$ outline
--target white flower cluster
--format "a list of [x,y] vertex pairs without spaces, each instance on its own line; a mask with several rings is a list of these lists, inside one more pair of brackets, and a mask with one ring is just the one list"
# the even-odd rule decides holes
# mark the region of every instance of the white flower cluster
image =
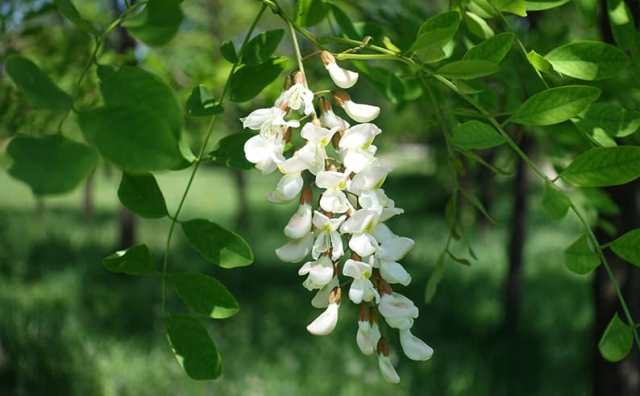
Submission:
[[[321,116],[317,116],[313,103],[314,95],[308,88],[303,72],[298,70],[291,85],[278,98],[273,107],[255,110],[242,120],[244,127],[260,132],[247,141],[244,147],[246,158],[265,174],[278,170],[284,175],[267,198],[274,203],[288,202],[299,196],[300,205],[283,230],[289,242],[276,250],[277,257],[286,262],[301,263],[309,254],[312,258],[299,269],[299,275],[306,277],[302,285],[309,290],[318,290],[311,305],[325,309],[306,329],[314,335],[326,335],[332,332],[337,323],[342,291],[339,279],[340,274],[352,279],[347,296],[353,303],[361,305],[356,338],[358,347],[366,356],[377,352],[380,370],[387,381],[398,384],[399,378],[389,356],[389,347],[380,330],[380,316],[390,327],[398,330],[402,349],[411,360],[428,360],[433,354],[432,348],[411,333],[413,322],[418,316],[418,309],[411,300],[393,290],[391,284],[409,285],[412,277],[399,262],[415,244],[413,240],[395,235],[384,222],[392,217],[403,213],[381,188],[390,170],[375,157],[377,147],[371,143],[382,131],[371,122],[379,115],[379,107],[353,102],[345,91],[334,92],[333,99],[356,124],[352,126],[333,112],[330,101],[320,97]],[[333,82],[340,88],[349,88],[356,83],[359,74],[341,68],[330,53],[322,51],[321,59]],[[310,118],[299,132],[305,143],[287,159],[284,154],[285,146],[291,141],[291,130],[300,127],[301,121]],[[314,210],[313,183],[321,192],[318,208]],[[347,247],[351,255],[342,263]],[[296,115],[301,116],[301,120],[288,120]]]

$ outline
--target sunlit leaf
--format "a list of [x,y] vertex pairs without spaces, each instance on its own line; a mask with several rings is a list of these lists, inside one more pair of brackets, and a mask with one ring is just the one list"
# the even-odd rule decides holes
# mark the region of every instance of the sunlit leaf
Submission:
[[492,62],[497,64],[501,62],[509,52],[511,50],[515,37],[514,33],[508,32],[498,34],[491,38],[484,41],[468,50],[464,55],[464,59],[471,60],[482,60]]
[[575,125],[584,132],[592,134],[599,130],[612,137],[626,137],[636,132],[640,127],[640,113],[634,111],[630,111],[615,103],[594,103],[588,108],[586,112],[577,119],[574,120]]
[[600,96],[601,90],[595,87],[574,85],[551,88],[536,94],[526,100],[515,112],[509,121],[521,124],[540,126],[557,124],[570,119],[583,111]]
[[451,140],[454,145],[465,150],[476,149],[486,149],[494,147],[504,143],[505,139],[491,126],[483,122],[474,120],[457,125],[453,130],[453,135]]
[[147,246],[143,244],[140,244],[127,249],[118,251],[111,255],[103,259],[102,263],[105,268],[112,272],[129,274],[130,275],[140,275],[150,273],[155,270],[155,265],[150,252]]
[[184,17],[180,6],[181,0],[150,0],[143,11],[133,17],[126,19],[123,24],[132,35],[139,40],[150,46],[160,46],[169,42],[176,34]]
[[284,35],[284,30],[279,29],[264,32],[257,35],[250,40],[244,48],[242,55],[242,62],[251,66],[270,61],[272,55],[276,50]]
[[546,215],[550,218],[555,220],[559,220],[565,217],[570,207],[571,202],[564,192],[559,190],[546,182],[542,199],[542,207]]
[[630,263],[640,267],[640,227],[624,234],[612,242],[610,246],[612,251],[618,256]]
[[565,263],[568,269],[575,273],[582,275],[590,273],[600,265],[600,258],[595,249],[586,235],[583,235],[570,245],[565,252]]
[[248,266],[254,262],[254,255],[246,241],[237,234],[222,227],[215,223],[202,219],[194,219],[182,223],[182,228],[186,237],[195,249],[207,260],[224,268],[232,268]]
[[242,102],[250,100],[257,96],[263,89],[277,79],[282,72],[286,67],[288,61],[287,58],[279,57],[281,58],[274,58],[264,63],[253,66],[244,65],[237,69],[231,78],[231,100],[238,102]]
[[204,85],[199,85],[193,88],[192,92],[187,101],[186,107],[188,115],[193,117],[208,116],[219,114],[223,112],[224,110],[222,106],[219,102]]
[[527,53],[527,59],[532,66],[538,71],[542,73],[553,73],[553,67],[549,61],[544,57],[532,49],[531,51]]
[[85,32],[94,34],[98,32],[95,27],[91,23],[91,22],[81,16],[77,9],[74,5],[71,0],[54,0],[56,6],[61,15],[62,15],[71,22],[77,27]]
[[214,278],[200,273],[180,273],[171,276],[176,288],[178,295],[187,306],[197,313],[208,316],[215,319],[221,319],[233,316],[239,311],[239,306],[237,301],[224,285]]
[[168,337],[176,359],[183,368],[189,377],[196,380],[210,380],[218,378],[221,374],[222,370],[222,363],[221,358],[213,341],[210,337],[205,327],[196,319],[188,316],[178,315],[173,315],[166,319],[166,329]]
[[610,186],[624,184],[640,177],[640,147],[636,146],[621,146],[617,147],[605,148],[601,147],[593,148],[578,155],[570,165],[561,173],[561,177],[566,181],[574,185],[582,187],[597,187]]
[[297,24],[304,27],[307,27],[315,25],[322,21],[326,16],[329,10],[329,4],[323,0],[297,0],[296,19]]
[[499,65],[495,63],[483,60],[461,60],[448,63],[444,65],[437,70],[438,74],[454,79],[459,79],[466,80],[489,76],[499,71]]
[[511,13],[520,16],[527,16],[526,9],[526,4],[525,0],[489,0],[497,9],[501,11]]
[[575,78],[585,80],[597,80],[615,77],[627,64],[627,58],[623,51],[611,45],[602,42],[592,41],[579,41],[566,44],[553,50],[546,55],[545,59],[550,62],[556,72]]
[[525,6],[527,11],[538,11],[550,9],[554,8],[559,7],[570,2],[572,0],[525,0]]
[[234,45],[232,41],[226,40],[228,41],[224,41],[220,47],[220,51],[224,59],[233,64],[237,62],[238,60],[238,56]]
[[616,43],[622,48],[628,50],[637,49],[638,38],[638,34],[635,26],[635,22],[627,4],[624,0],[607,0],[607,8],[611,29]]
[[479,38],[485,40],[493,37],[495,33],[488,23],[484,19],[470,11],[466,11],[464,15],[464,21],[467,28],[470,32]]
[[419,58],[424,59],[424,58],[433,59],[432,52],[443,52],[443,48],[454,36],[458,29],[461,19],[460,14],[456,11],[452,11],[433,16],[425,21],[421,26],[419,30],[415,41],[411,46],[410,51],[415,52]]
[[5,68],[7,73],[11,79],[25,95],[34,107],[60,111],[66,111],[70,109],[72,105],[72,98],[51,81],[51,80],[39,67],[27,58],[17,55],[12,55],[6,58]]
[[143,218],[160,218],[168,215],[164,197],[153,175],[148,173],[140,174],[131,174],[124,172],[117,192],[120,202],[126,207]]
[[610,321],[601,338],[598,344],[598,347],[602,356],[607,360],[613,362],[617,362],[622,360],[628,355],[632,348],[633,340],[633,332],[632,328],[620,319],[616,313]]

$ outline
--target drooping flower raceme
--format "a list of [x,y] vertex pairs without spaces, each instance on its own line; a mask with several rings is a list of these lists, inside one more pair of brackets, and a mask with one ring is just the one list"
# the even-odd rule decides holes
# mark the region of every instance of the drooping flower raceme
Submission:
[[[311,305],[324,311],[308,324],[307,329],[313,335],[328,335],[338,324],[343,286],[348,287],[348,300],[358,305],[360,311],[355,338],[358,348],[366,355],[377,353],[380,372],[385,380],[397,384],[400,379],[394,367],[388,340],[383,337],[380,327],[387,326],[398,331],[401,349],[410,360],[428,360],[434,350],[410,331],[420,312],[411,300],[393,289],[397,285],[407,286],[411,281],[411,275],[400,262],[414,246],[414,240],[394,234],[385,222],[404,212],[384,193],[383,184],[391,169],[376,157],[377,148],[373,143],[382,130],[372,123],[380,113],[380,107],[354,102],[344,90],[335,91],[331,96],[318,98],[319,113],[314,106],[314,94],[308,87],[304,74],[299,70],[272,107],[255,110],[242,120],[244,127],[259,132],[244,145],[246,158],[265,174],[279,170],[282,176],[267,198],[273,203],[287,203],[299,198],[299,205],[283,229],[288,242],[274,251],[280,260],[292,263],[303,263],[297,273],[304,278],[303,287],[315,293]],[[340,67],[332,54],[322,51],[320,58],[331,79],[339,88],[348,89],[357,82],[359,74]],[[342,109],[354,124],[348,122],[334,112],[332,102]]]

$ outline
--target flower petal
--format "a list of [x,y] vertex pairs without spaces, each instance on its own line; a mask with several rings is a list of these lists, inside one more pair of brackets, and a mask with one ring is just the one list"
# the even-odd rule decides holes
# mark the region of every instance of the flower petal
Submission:
[[377,242],[370,234],[366,233],[359,234],[354,234],[351,238],[349,242],[349,246],[351,250],[360,256],[363,257],[369,256],[376,252],[377,246]]
[[307,330],[314,335],[327,335],[331,333],[335,328],[337,323],[338,317],[338,313],[339,305],[336,303],[330,303],[324,312],[320,315],[312,322],[307,326]]
[[304,183],[302,176],[298,173],[294,174],[285,174],[280,180],[275,190],[268,194],[267,199],[273,203],[282,203],[287,202],[295,198],[302,190]]
[[285,236],[291,239],[298,239],[303,237],[311,231],[312,219],[312,209],[309,204],[303,203],[298,208],[285,227],[284,232]]
[[381,337],[381,334],[377,323],[372,324],[367,320],[363,321],[358,321],[358,328],[356,336],[356,341],[358,346],[362,353],[366,355],[370,355],[374,353],[376,349],[378,342]]
[[400,330],[400,340],[401,346],[404,352],[407,357],[413,360],[419,361],[423,361],[427,360],[431,358],[433,354],[433,349],[420,339],[412,334],[410,330],[406,329],[404,330]]
[[279,248],[275,250],[276,255],[281,261],[295,263],[302,261],[310,252],[313,242],[313,234],[309,232],[304,238],[296,240],[291,240],[286,244]]
[[347,89],[355,85],[358,80],[359,74],[355,72],[342,68],[334,62],[324,65],[334,83],[340,88]]
[[394,284],[398,283],[404,286],[408,286],[411,281],[411,276],[405,269],[402,265],[396,262],[390,261],[382,261],[380,265],[380,273],[383,279],[389,283]]
[[359,104],[349,100],[343,103],[343,107],[346,113],[355,121],[360,123],[364,123],[369,122],[377,118],[380,112],[380,107],[364,104]]
[[391,383],[396,384],[400,383],[400,379],[389,357],[390,356],[385,356],[381,354],[378,354],[378,365],[383,377],[387,382]]

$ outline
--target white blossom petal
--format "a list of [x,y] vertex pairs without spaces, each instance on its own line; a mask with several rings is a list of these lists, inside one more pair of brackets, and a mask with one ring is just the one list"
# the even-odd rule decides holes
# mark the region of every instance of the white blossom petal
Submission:
[[295,263],[302,261],[310,252],[313,242],[313,234],[309,233],[303,238],[296,240],[291,240],[286,244],[279,248],[275,250],[276,255],[281,261]]
[[398,283],[404,286],[408,286],[411,281],[411,276],[405,269],[402,265],[396,262],[390,261],[382,261],[380,264],[380,273],[383,279],[389,283],[394,284]]
[[366,149],[373,141],[375,137],[381,133],[381,130],[375,124],[369,123],[355,125],[346,130],[340,140],[339,147],[341,150],[358,149]]
[[335,328],[337,323],[338,317],[338,313],[339,305],[336,303],[330,303],[324,312],[320,315],[312,322],[307,326],[307,330],[314,335],[327,335],[331,333]]
[[298,208],[285,227],[284,232],[285,236],[291,239],[299,239],[303,237],[308,234],[311,230],[312,220],[312,209],[309,204],[303,203]]
[[344,190],[347,186],[347,182],[346,184],[347,177],[344,173],[333,171],[323,171],[318,173],[315,180],[316,184],[319,188],[328,189],[333,189]]
[[427,360],[431,358],[433,354],[433,349],[420,339],[412,334],[410,330],[406,329],[407,330],[400,330],[400,340],[401,346],[404,352],[407,357],[413,360],[419,361],[423,361]]
[[376,252],[377,246],[377,242],[370,234],[366,233],[360,234],[354,234],[349,241],[349,245],[350,249],[360,256],[363,257],[369,256]]
[[356,341],[359,348],[363,354],[368,355],[373,354],[376,350],[378,342],[381,337],[379,326],[375,323],[371,324],[369,320],[358,320],[358,328],[356,336]]
[[334,62],[324,65],[334,83],[339,87],[345,89],[351,88],[357,82],[359,77],[358,73],[340,67]]
[[354,176],[349,186],[349,190],[355,194],[359,195],[363,192],[379,189],[384,182],[388,173],[390,172],[390,168],[380,165],[373,164]]
[[320,289],[327,285],[333,278],[334,273],[333,262],[328,257],[324,256],[319,259],[320,260],[305,263],[300,269],[298,273],[300,276],[308,275],[307,279],[304,281],[303,286],[309,290]]
[[410,318],[414,319],[418,317],[419,313],[418,309],[412,301],[399,293],[394,292],[390,294],[385,294],[381,297],[379,306],[378,307],[380,313],[386,318]]
[[346,196],[342,191],[334,190],[326,190],[322,195],[320,199],[320,207],[324,210],[328,212],[335,213],[344,213],[348,211],[351,207],[351,206]]
[[287,202],[295,198],[302,190],[304,183],[302,176],[298,173],[294,174],[285,174],[278,183],[275,190],[268,194],[267,199],[273,203],[282,203]]
[[380,112],[380,108],[376,106],[364,104],[360,104],[356,103],[351,100],[346,100],[342,105],[346,113],[355,121],[361,123],[366,123],[371,121],[378,117]]
[[343,130],[349,128],[350,124],[346,121],[334,113],[333,110],[329,109],[324,111],[320,117],[321,124],[327,128],[332,129]]
[[341,233],[354,234],[359,234],[367,231],[375,225],[377,221],[378,215],[375,211],[366,209],[359,209],[349,218],[343,223],[340,229]]

